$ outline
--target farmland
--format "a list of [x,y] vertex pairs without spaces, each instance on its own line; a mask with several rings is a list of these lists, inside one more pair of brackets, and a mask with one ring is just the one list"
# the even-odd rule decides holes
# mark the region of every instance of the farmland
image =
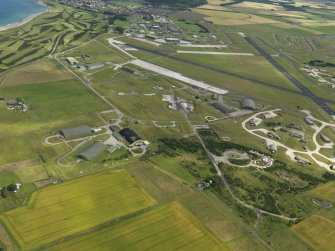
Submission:
[[[84,236],[63,243],[49,250],[99,250],[107,248],[110,250],[125,250],[125,248],[131,250],[173,250],[182,248],[184,250],[204,249],[217,250],[227,250],[229,249],[210,232],[190,213],[177,203],[171,203],[141,215],[135,218],[130,221],[126,221],[119,224],[96,232],[88,236]],[[151,233],[158,233],[154,235]]]
[[137,211],[153,205],[155,202],[144,190],[138,187],[126,171],[106,172],[66,182],[57,186],[49,187],[36,192],[29,201],[28,205],[5,213],[0,218],[6,225],[17,241],[21,248],[28,249],[40,246],[79,232],[89,229],[103,223]]
[[[326,250],[334,244],[329,236],[334,234],[334,175],[331,165],[335,163],[333,145],[321,143],[320,134],[324,134],[334,142],[334,120],[323,107],[335,108],[335,92],[330,83],[326,85],[305,69],[320,61],[325,64],[312,66],[331,83],[334,69],[333,15],[326,5],[321,6],[311,2],[308,8],[298,0],[295,5],[269,0],[260,1],[218,0],[169,1],[149,0],[154,5],[118,0],[113,9],[78,9],[46,0],[52,10],[21,26],[0,32],[0,187],[0,247],[6,246],[7,250],[290,250]],[[105,149],[99,155],[91,158],[81,155],[94,143]],[[75,129],[85,125],[86,134],[77,138],[63,135],[64,129]],[[141,139],[133,143],[122,132],[132,129]],[[26,111],[12,109],[11,104],[15,99],[24,101]],[[297,161],[298,154],[314,162],[309,165]],[[279,134],[279,140],[272,140],[267,132]],[[293,127],[301,133],[294,137],[290,134]],[[258,125],[251,125],[251,119],[260,120]],[[97,0],[97,5],[109,2]],[[264,117],[275,112],[275,117]],[[279,148],[272,150],[270,143]],[[76,0],[66,0],[77,5]],[[10,191],[16,185],[17,191]]]
[[318,216],[314,215],[295,225],[292,229],[295,234],[296,234],[316,250],[323,250],[321,251],[331,250],[335,243],[334,239],[332,237],[335,232],[335,223],[325,218]]

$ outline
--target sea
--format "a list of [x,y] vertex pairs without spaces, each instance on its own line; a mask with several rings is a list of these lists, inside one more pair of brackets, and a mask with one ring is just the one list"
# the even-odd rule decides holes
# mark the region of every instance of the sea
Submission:
[[39,4],[39,0],[0,0],[0,28],[2,28],[11,25],[20,23],[24,21],[28,18],[32,16],[46,11],[47,7],[43,5]]

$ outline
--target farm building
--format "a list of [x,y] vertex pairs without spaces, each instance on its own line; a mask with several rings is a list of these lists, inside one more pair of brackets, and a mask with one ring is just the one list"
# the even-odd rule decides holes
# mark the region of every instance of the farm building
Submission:
[[252,110],[256,110],[256,104],[254,100],[249,98],[244,98],[240,103],[241,108],[243,109]]
[[100,68],[104,66],[104,64],[102,63],[92,63],[94,64],[90,64],[86,66],[87,70],[91,70]]
[[226,104],[222,102],[216,101],[217,102],[213,102],[212,105],[213,107],[223,113],[227,113],[235,109],[233,107]]
[[91,128],[85,125],[74,128],[70,128],[62,130],[61,129],[58,133],[60,137],[68,139],[69,138],[77,138],[87,136],[91,134],[92,132]]
[[322,134],[321,133],[320,138],[321,140],[326,143],[331,143],[331,141],[326,135]]
[[73,57],[67,57],[66,60],[70,65],[77,65],[79,63],[78,60],[77,60]]
[[106,150],[107,146],[103,143],[98,141],[93,143],[89,146],[77,156],[81,158],[82,159],[87,160],[89,161],[93,159],[99,155]]
[[119,133],[131,144],[135,142],[136,141],[141,139],[135,131],[130,128],[123,128]]

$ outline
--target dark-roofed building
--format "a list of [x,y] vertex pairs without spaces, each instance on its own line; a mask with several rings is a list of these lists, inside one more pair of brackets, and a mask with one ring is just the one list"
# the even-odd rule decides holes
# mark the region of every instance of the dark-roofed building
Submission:
[[323,142],[327,143],[331,143],[332,142],[331,139],[326,136],[327,135],[321,134],[320,137]]
[[78,138],[87,136],[91,134],[92,132],[91,128],[85,125],[74,128],[70,128],[62,130],[61,129],[58,133],[60,136],[61,137],[69,139],[70,138]]
[[216,101],[217,102],[213,102],[212,105],[212,106],[218,110],[223,113],[227,113],[235,109],[233,107],[226,104],[222,102]]
[[119,133],[131,144],[135,142],[136,141],[141,139],[135,131],[130,128],[123,128]]
[[240,103],[241,108],[243,109],[252,110],[256,110],[256,104],[254,100],[249,98],[244,98]]
[[79,157],[82,159],[87,160],[89,161],[93,159],[99,155],[106,150],[107,146],[103,143],[98,141],[93,143],[80,153],[78,156]]

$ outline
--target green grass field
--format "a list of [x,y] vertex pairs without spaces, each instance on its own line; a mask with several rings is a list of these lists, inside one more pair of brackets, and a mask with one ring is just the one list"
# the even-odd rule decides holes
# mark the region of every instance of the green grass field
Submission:
[[73,180],[56,186],[52,186],[41,190],[35,193],[27,205],[2,214],[1,219],[4,223],[21,248],[26,249],[36,248],[37,247],[79,232],[87,230],[98,225],[137,211],[153,205],[155,202],[142,188],[138,186],[126,171],[122,170],[106,172]]
[[78,45],[95,37],[105,32],[107,27],[107,23],[103,15],[92,12],[81,11],[62,5],[57,4],[50,0],[44,1],[50,6],[52,10],[19,27],[0,32],[0,72],[14,66],[33,61],[46,56],[52,52],[55,47],[55,51],[60,51]]
[[319,198],[330,201],[330,202],[335,203],[335,182],[331,182],[317,187],[310,191],[311,194],[318,197]]
[[50,249],[51,250],[118,250],[183,250],[187,251],[196,250],[221,250],[219,251],[230,250],[216,237],[193,215],[178,203],[171,203],[151,211],[130,220],[121,223],[95,232],[89,235],[80,237],[63,243]]
[[313,215],[296,225],[292,227],[292,231],[310,245],[313,249],[323,251],[328,251],[332,250],[335,245],[335,240],[333,237],[335,233],[335,223],[327,219],[317,215]]

